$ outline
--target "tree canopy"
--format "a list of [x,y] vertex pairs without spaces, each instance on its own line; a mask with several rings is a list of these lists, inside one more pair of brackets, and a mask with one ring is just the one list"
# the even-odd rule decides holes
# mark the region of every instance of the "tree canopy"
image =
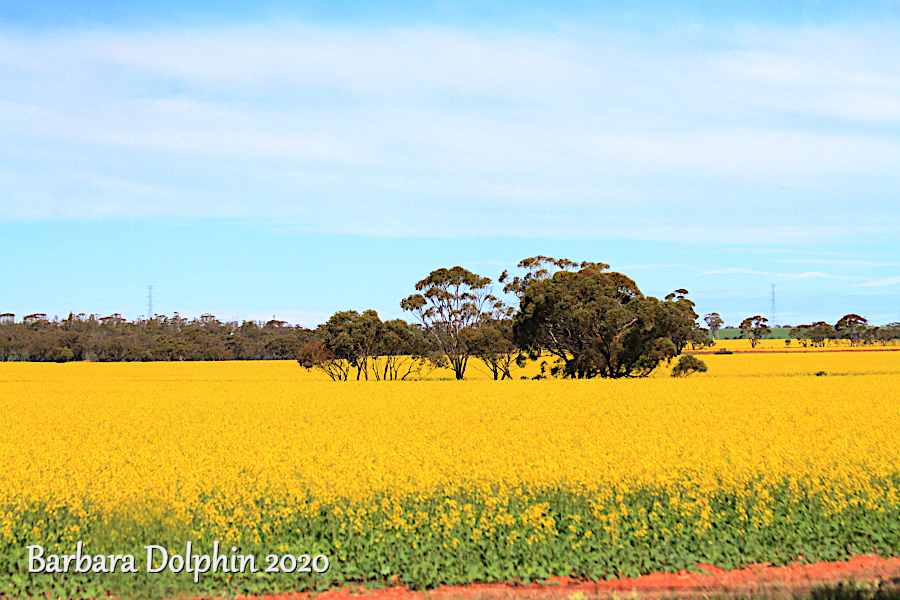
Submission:
[[746,318],[741,322],[740,327],[742,334],[747,336],[751,343],[751,347],[755,348],[764,335],[771,333],[771,329],[767,326],[768,320],[759,315]]
[[714,312],[707,315],[703,318],[709,328],[714,338],[718,341],[718,330],[724,325],[724,321],[718,313]]
[[416,283],[415,288],[419,293],[413,294],[401,301],[401,308],[414,314],[423,326],[426,334],[434,340],[446,355],[457,379],[463,379],[472,350],[466,342],[469,331],[499,317],[508,316],[508,307],[491,293],[491,280],[458,266],[450,269],[442,268],[431,272],[427,277]]
[[[696,326],[692,305],[684,296],[687,290],[680,290],[663,301],[642,294],[633,280],[620,273],[607,271],[608,265],[539,256],[521,261],[519,266],[531,270],[527,276],[515,278],[504,288],[520,297],[520,308],[514,319],[514,339],[535,357],[545,350],[557,358],[557,364],[550,373],[575,378],[605,377],[613,378],[646,376],[661,362],[677,355]],[[550,274],[551,265],[559,270]]]
[[356,379],[402,380],[419,370],[429,358],[436,363],[441,361],[430,355],[435,347],[429,344],[420,330],[400,319],[382,322],[375,310],[367,310],[362,313],[351,310],[337,312],[316,330],[316,338],[301,349],[297,357],[299,362],[308,369],[316,368],[326,373],[334,380],[348,380],[355,369]]

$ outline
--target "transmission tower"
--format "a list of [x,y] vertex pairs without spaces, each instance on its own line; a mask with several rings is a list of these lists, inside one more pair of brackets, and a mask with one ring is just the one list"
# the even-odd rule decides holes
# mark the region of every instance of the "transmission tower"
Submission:
[[148,293],[148,308],[147,317],[148,321],[153,318],[152,307],[152,293],[153,285],[147,285]]
[[771,284],[771,326],[776,328],[777,318],[775,299],[775,292],[776,284]]

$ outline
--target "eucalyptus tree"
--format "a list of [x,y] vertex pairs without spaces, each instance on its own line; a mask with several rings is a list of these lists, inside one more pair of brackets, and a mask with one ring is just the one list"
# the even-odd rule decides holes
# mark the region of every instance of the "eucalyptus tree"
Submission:
[[[642,294],[634,281],[621,273],[609,272],[607,264],[591,262],[576,263],[570,260],[539,256],[523,260],[518,266],[530,270],[527,275],[513,278],[504,289],[519,296],[520,308],[514,319],[514,339],[534,357],[545,351],[556,357],[558,363],[551,370],[551,374],[577,378],[605,377],[612,378],[647,376],[662,361],[676,356],[681,345],[692,339],[690,331],[696,327],[693,304],[685,299],[686,290],[680,290],[663,301]],[[508,281],[508,274],[504,273],[500,281]]]
[[868,332],[868,321],[859,315],[855,314],[848,314],[841,318],[833,328],[843,336],[850,340],[852,346],[858,345]]
[[719,339],[718,332],[724,322],[719,314],[715,312],[705,315],[704,320],[709,328],[714,338],[717,340]]
[[465,341],[473,355],[484,363],[492,374],[494,380],[512,379],[511,369],[513,364],[524,365],[525,357],[515,343],[513,332],[513,320],[509,318],[498,318],[485,323],[478,327],[468,330],[465,336]]
[[442,268],[431,272],[427,277],[416,283],[415,288],[417,292],[402,300],[400,305],[403,310],[413,313],[423,326],[425,334],[432,339],[446,356],[457,379],[463,379],[472,350],[466,340],[471,331],[506,313],[508,307],[491,293],[491,279],[478,275],[459,266],[450,269]]
[[760,315],[756,315],[743,320],[739,326],[742,334],[747,336],[751,343],[751,348],[755,348],[764,335],[771,333],[771,329],[767,326],[768,320]]

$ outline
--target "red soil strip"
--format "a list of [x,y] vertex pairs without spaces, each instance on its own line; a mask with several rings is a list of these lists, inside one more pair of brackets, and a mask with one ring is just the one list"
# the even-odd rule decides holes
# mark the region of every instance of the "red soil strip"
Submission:
[[[508,584],[475,584],[463,586],[446,586],[424,592],[413,591],[401,586],[375,590],[356,588],[335,589],[313,596],[314,600],[535,600],[548,598],[552,600],[585,599],[631,598],[634,593],[637,598],[657,600],[672,598],[733,598],[738,597],[793,598],[816,587],[835,586],[850,582],[860,584],[883,584],[895,589],[900,588],[900,558],[883,558],[872,555],[863,555],[844,562],[824,562],[776,567],[765,565],[752,565],[746,568],[727,571],[714,566],[702,565],[694,572],[659,573],[630,578],[608,580],[595,583],[567,578],[553,578],[543,584],[516,585]],[[264,600],[308,600],[306,592],[264,596]]]

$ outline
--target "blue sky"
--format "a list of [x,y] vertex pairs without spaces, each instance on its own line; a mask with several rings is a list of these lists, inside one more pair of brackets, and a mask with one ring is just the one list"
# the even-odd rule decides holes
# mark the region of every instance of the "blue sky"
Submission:
[[154,312],[194,316],[208,311],[225,320],[280,318],[312,327],[337,310],[374,308],[385,317],[402,316],[398,303],[431,269],[459,264],[493,278],[527,256],[539,254],[605,262],[631,276],[649,296],[687,287],[701,314],[717,310],[729,324],[770,311],[771,284],[775,284],[778,322],[796,324],[860,313],[876,325],[900,320],[900,191],[900,2],[871,2],[861,9],[848,2],[636,2],[623,9],[612,3],[526,2],[511,10],[464,2],[155,2],[2,2],[0,6],[0,250],[4,255],[0,312],[146,314],[147,285],[154,285]]

